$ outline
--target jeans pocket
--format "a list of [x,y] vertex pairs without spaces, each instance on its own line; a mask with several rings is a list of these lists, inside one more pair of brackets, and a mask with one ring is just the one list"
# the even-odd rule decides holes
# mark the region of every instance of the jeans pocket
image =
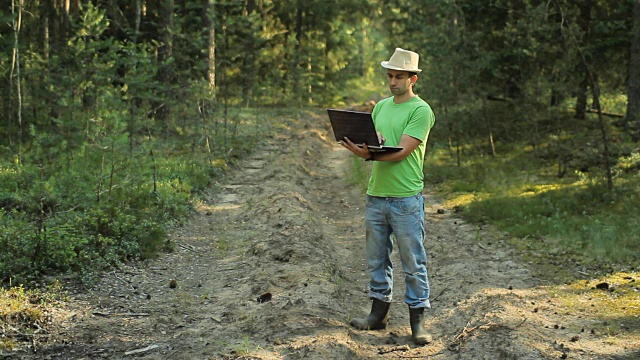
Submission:
[[366,195],[365,200],[365,207],[367,207],[368,208],[373,206],[373,197],[370,195]]
[[402,213],[407,214],[415,213],[419,211],[420,209],[420,203],[421,203],[417,196],[413,196],[411,197],[403,198],[399,203],[399,209]]

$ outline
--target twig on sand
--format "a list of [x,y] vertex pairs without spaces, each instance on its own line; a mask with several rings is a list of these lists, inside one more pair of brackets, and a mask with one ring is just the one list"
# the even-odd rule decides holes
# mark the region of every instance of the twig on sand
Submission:
[[513,328],[508,328],[512,330],[513,330],[521,326],[528,318],[524,318],[518,325]]
[[[403,345],[401,346],[397,346],[389,348],[378,348],[378,354],[381,355],[388,354],[394,352],[407,352],[412,350],[408,345]],[[442,352],[437,352],[439,353],[431,354],[408,355],[399,354],[395,354],[396,357],[406,359],[423,359],[430,356],[434,356],[439,354]]]
[[37,323],[33,325],[38,328],[32,333],[22,333],[19,329],[14,327],[9,324],[5,324],[1,330],[2,336],[12,338],[17,337],[21,337],[25,339],[34,339],[37,337],[48,337],[48,334],[39,334],[43,330]]
[[[457,352],[461,350],[461,344],[464,339],[465,338],[472,332],[479,328],[481,326],[471,327],[471,322],[468,322],[459,334],[456,336],[451,344],[449,344],[448,349],[451,351]],[[491,324],[491,322],[488,322],[488,323],[484,325]]]
[[378,351],[379,354],[385,354],[393,352],[402,351],[406,351],[410,350],[409,346],[407,345],[401,345],[403,346],[398,346],[390,348],[379,348]]
[[439,294],[432,299],[431,298],[431,302],[435,302],[445,291],[449,290],[448,286],[447,288],[446,286]]
[[397,356],[400,358],[407,359],[424,359],[431,356],[435,356],[441,354],[442,352],[441,350],[440,352],[433,354],[414,355],[414,356],[398,354]]
[[139,317],[150,316],[150,314],[148,313],[108,313],[96,311],[95,311],[91,313],[96,316],[109,317]]
[[159,345],[153,344],[154,345],[150,345],[144,348],[137,349],[125,352],[125,356],[126,355],[138,354],[150,351],[159,347]]
[[196,248],[194,246],[180,243],[176,243],[178,246],[184,249],[189,251],[196,252]]
[[135,287],[131,284],[131,281],[124,279],[117,275],[115,271],[113,271],[112,274],[116,279],[128,285],[131,289],[135,291]]
[[483,324],[471,327],[471,322],[469,321],[458,335],[454,339],[454,341],[447,347],[451,351],[455,351],[459,352],[461,349],[461,344],[463,340],[467,337],[473,332],[479,329],[484,328],[488,329],[497,328],[506,328],[512,330],[514,330],[522,325],[528,318],[524,318],[519,324],[514,327],[510,327],[505,325],[495,323],[489,320],[489,321]]

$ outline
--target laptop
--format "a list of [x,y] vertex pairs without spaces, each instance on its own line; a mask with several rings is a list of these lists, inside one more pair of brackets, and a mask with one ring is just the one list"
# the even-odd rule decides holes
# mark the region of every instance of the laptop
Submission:
[[336,141],[341,142],[346,136],[354,143],[361,147],[365,143],[370,152],[393,152],[402,150],[402,147],[380,145],[371,114],[367,112],[333,109],[327,109],[328,114]]

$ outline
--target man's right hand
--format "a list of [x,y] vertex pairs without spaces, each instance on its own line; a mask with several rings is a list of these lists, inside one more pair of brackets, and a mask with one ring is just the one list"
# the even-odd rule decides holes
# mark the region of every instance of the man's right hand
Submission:
[[353,153],[357,156],[366,160],[370,158],[370,152],[366,144],[362,144],[362,148],[352,142],[349,138],[345,137],[343,141],[340,142],[341,145]]

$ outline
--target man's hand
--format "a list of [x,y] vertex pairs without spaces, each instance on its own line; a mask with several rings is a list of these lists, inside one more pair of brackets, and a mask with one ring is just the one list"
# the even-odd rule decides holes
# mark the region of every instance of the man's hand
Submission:
[[357,156],[366,160],[370,158],[370,152],[366,144],[362,144],[362,148],[352,142],[349,138],[345,137],[343,141],[340,142],[341,145],[350,151]]

